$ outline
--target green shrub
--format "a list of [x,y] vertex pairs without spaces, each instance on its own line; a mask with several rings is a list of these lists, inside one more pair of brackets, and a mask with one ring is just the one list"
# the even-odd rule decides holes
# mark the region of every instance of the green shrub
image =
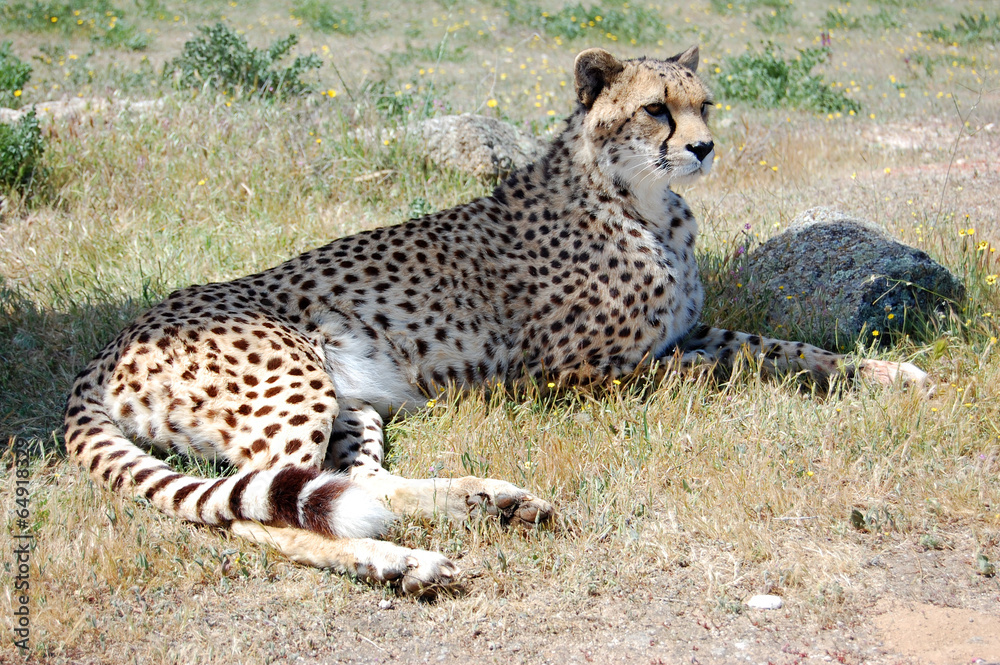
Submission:
[[8,41],[0,44],[0,106],[16,107],[20,105],[20,94],[31,75],[32,69],[30,65],[22,61],[11,52],[12,43]]
[[956,42],[964,44],[979,42],[990,42],[995,43],[1000,42],[1000,14],[990,18],[984,13],[978,16],[973,14],[967,14],[961,13],[960,20],[951,29],[942,25],[935,29],[928,31],[929,35],[936,39],[946,42]]
[[565,6],[556,13],[542,12],[532,3],[517,1],[506,4],[512,22],[527,25],[551,36],[568,40],[601,38],[616,41],[652,42],[662,38],[667,30],[660,13],[642,5],[632,6],[627,3],[605,6],[595,5],[588,8],[579,3]]
[[767,42],[760,53],[749,52],[739,56],[725,58],[714,81],[718,94],[728,100],[747,103],[764,108],[789,107],[826,113],[830,112],[860,110],[860,103],[833,89],[823,81],[822,76],[811,74],[812,69],[826,59],[828,50],[819,48],[812,48],[799,51],[795,59],[787,60],[783,57],[780,48]]
[[185,43],[182,54],[173,60],[164,71],[165,76],[172,74],[178,87],[210,87],[231,94],[276,98],[284,98],[309,92],[312,88],[299,78],[305,73],[323,66],[317,55],[298,56],[291,65],[283,69],[273,67],[285,57],[299,39],[293,34],[275,42],[265,50],[250,47],[245,38],[220,23],[210,27],[198,27],[202,35]]
[[361,2],[359,10],[349,7],[339,7],[335,9],[329,3],[322,0],[297,0],[292,7],[292,15],[302,20],[313,29],[325,33],[335,33],[349,36],[362,32],[369,32],[381,25],[371,20],[367,1]]
[[0,189],[5,191],[13,189],[24,190],[42,173],[40,161],[44,148],[40,125],[33,109],[16,122],[8,124],[0,123]]

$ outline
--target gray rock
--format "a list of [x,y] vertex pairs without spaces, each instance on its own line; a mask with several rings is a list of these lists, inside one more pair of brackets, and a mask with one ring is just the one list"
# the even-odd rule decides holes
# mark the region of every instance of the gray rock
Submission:
[[541,157],[546,149],[546,143],[498,119],[471,114],[462,114],[431,118],[421,123],[414,129],[423,139],[427,157],[436,163],[448,166],[481,177],[504,177],[512,171],[532,163]]
[[57,120],[66,119],[80,119],[105,113],[109,111],[122,112],[147,113],[163,107],[163,100],[140,100],[134,101],[126,99],[110,98],[73,98],[67,97],[62,99],[35,103],[16,109],[0,107],[0,123],[10,123],[17,122],[33,108],[39,119],[50,117]]
[[769,240],[747,257],[748,289],[766,305],[767,322],[774,328],[779,323],[792,334],[798,334],[829,348],[850,349],[863,332],[867,342],[888,343],[893,333],[914,333],[920,331],[919,320],[943,311],[964,298],[965,288],[958,278],[922,251],[898,242],[878,227],[829,208],[812,208],[799,215],[785,232]]

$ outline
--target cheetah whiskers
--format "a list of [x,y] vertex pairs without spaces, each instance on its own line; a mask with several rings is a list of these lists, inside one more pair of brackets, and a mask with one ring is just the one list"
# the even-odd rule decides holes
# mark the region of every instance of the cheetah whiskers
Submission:
[[630,184],[631,191],[638,196],[643,197],[647,186],[651,189],[654,184],[665,178],[668,180],[663,189],[669,184],[669,173],[660,167],[657,160],[647,155],[634,154],[626,157],[622,164],[627,169],[631,169],[633,174],[641,174],[638,181]]

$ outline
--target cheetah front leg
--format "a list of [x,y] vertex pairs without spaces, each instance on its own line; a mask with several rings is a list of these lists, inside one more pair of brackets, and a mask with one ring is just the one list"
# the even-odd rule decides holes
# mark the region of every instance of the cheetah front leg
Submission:
[[910,363],[900,363],[870,359],[853,359],[801,342],[786,341],[740,332],[702,326],[690,334],[680,345],[682,364],[689,365],[702,361],[715,362],[731,366],[739,353],[744,350],[763,360],[763,368],[771,374],[807,371],[815,380],[827,380],[835,376],[855,377],[860,376],[882,385],[893,385],[899,383],[916,387],[922,390],[928,390],[928,378],[926,373]]
[[365,403],[345,401],[340,414],[335,422],[325,464],[328,468],[349,470],[352,482],[382,501],[396,514],[416,514],[427,518],[440,514],[458,522],[482,514],[498,516],[504,523],[532,525],[547,521],[555,511],[549,503],[506,481],[470,476],[455,478],[409,479],[392,474],[384,468],[382,419],[373,407]]

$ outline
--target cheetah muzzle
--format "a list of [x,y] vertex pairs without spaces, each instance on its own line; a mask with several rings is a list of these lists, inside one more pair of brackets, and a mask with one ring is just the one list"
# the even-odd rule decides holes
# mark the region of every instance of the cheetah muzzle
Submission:
[[[165,513],[197,523],[230,526],[243,537],[272,544],[295,561],[340,570],[375,582],[398,584],[405,592],[428,596],[457,582],[459,570],[444,556],[378,541],[396,514],[444,515],[456,520],[493,514],[506,523],[534,525],[552,517],[552,505],[505,481],[478,478],[406,479],[383,468],[383,418],[412,409],[449,386],[464,388],[545,378],[564,384],[604,381],[633,372],[642,363],[676,353],[683,361],[731,362],[742,349],[762,357],[768,370],[807,371],[818,377],[855,372],[886,383],[902,379],[921,384],[926,376],[912,365],[847,359],[815,347],[697,325],[704,297],[693,252],[698,226],[688,206],[670,186],[709,173],[715,150],[707,119],[713,100],[697,75],[697,47],[668,59],[619,60],[601,48],[583,51],[575,62],[576,108],[542,160],[513,174],[489,196],[405,223],[339,239],[266,271],[224,283],[192,286],[175,292],[128,327],[78,374],[65,416],[67,451],[97,480],[150,501]],[[178,473],[134,442],[172,453],[228,460],[239,472],[229,478],[207,479]]]

